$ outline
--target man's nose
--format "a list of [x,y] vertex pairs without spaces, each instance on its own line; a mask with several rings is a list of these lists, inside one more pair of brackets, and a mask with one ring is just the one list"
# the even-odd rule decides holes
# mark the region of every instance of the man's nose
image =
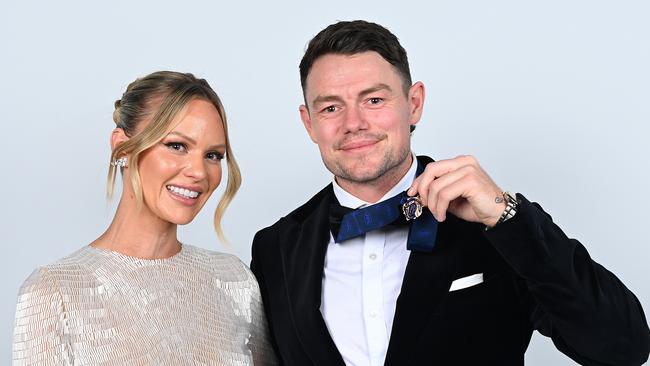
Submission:
[[367,122],[362,112],[359,108],[355,106],[356,107],[351,107],[346,109],[344,117],[343,126],[346,132],[354,132],[360,130],[367,129]]

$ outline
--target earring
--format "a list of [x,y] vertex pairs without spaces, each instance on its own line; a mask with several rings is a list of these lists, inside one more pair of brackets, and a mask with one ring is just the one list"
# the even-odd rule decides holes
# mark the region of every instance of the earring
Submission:
[[121,168],[124,168],[128,166],[127,161],[127,157],[121,157],[111,162],[110,164],[113,166]]

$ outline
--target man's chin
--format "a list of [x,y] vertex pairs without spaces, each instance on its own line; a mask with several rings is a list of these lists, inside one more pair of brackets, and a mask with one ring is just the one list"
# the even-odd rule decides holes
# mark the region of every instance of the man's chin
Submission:
[[335,161],[330,164],[326,164],[327,168],[337,177],[353,183],[362,184],[370,184],[384,178],[393,179],[393,175],[398,176],[402,163],[396,163],[391,159],[384,158],[382,159],[371,159],[367,156],[366,158],[353,161],[348,161],[344,164]]
[[370,167],[367,165],[363,166],[340,167],[337,172],[334,173],[334,175],[340,178],[351,182],[358,183],[368,183],[372,182],[376,180],[383,175],[384,172],[378,167]]

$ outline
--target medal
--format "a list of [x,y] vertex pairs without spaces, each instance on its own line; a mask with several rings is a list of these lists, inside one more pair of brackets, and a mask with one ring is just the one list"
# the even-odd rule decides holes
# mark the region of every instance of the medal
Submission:
[[407,221],[419,218],[418,217],[422,214],[423,206],[419,197],[420,196],[416,196],[407,198],[402,205],[402,211]]

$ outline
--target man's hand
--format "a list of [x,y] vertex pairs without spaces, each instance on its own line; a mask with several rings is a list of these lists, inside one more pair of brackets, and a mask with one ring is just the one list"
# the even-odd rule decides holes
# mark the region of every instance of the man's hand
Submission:
[[461,219],[472,222],[478,222],[490,227],[495,225],[506,207],[505,203],[500,199],[498,204],[496,198],[502,198],[502,191],[481,167],[476,159],[472,156],[460,156],[452,159],[436,161],[428,164],[422,174],[416,178],[408,192],[409,196],[419,195],[424,206],[428,207],[436,219],[441,222],[445,220],[447,210]]

